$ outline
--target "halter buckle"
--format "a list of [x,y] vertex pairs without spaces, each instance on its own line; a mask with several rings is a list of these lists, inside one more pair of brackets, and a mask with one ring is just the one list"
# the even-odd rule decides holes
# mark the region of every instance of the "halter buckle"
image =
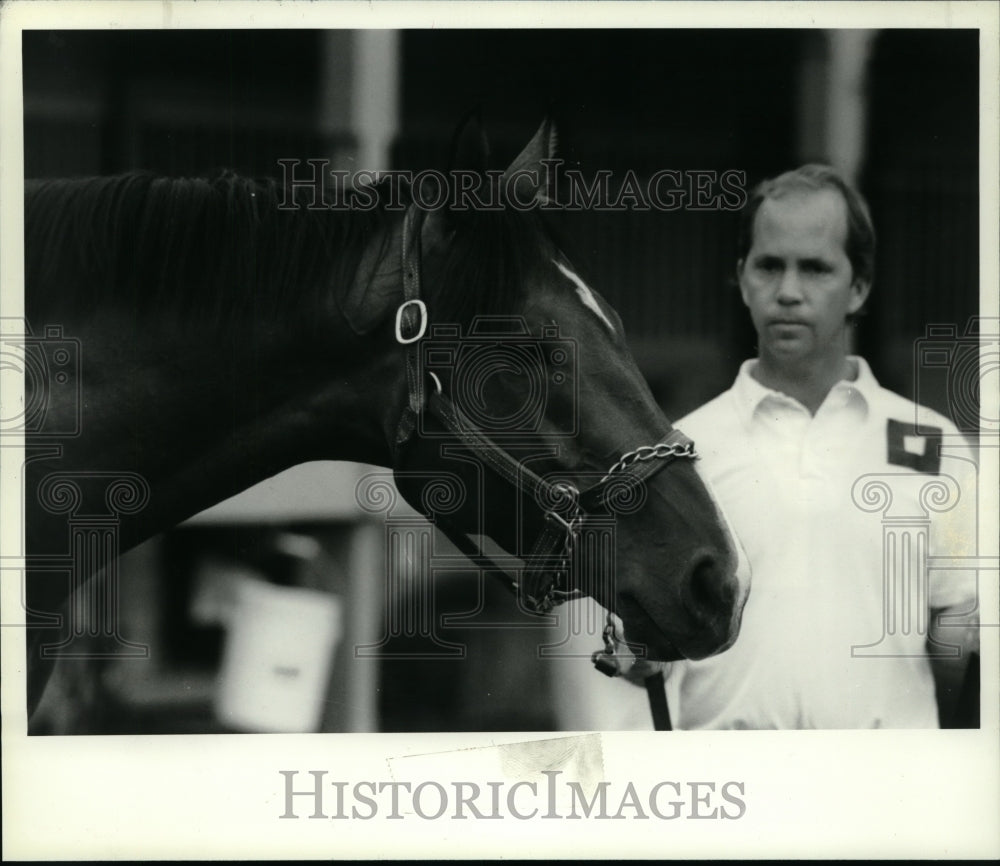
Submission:
[[[397,310],[395,320],[395,338],[398,343],[402,345],[407,345],[419,341],[424,335],[426,331],[428,322],[428,315],[426,305],[420,298],[413,298],[403,302]],[[402,332],[402,319],[404,312],[409,305],[415,305],[420,314],[419,327],[417,333],[413,336],[405,337]]]

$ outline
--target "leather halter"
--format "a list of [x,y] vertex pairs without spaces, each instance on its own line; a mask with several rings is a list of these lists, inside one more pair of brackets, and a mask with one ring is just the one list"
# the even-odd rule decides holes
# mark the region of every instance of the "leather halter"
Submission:
[[419,342],[427,330],[429,312],[421,296],[421,226],[424,212],[412,206],[405,213],[402,234],[403,302],[396,311],[395,339],[406,348],[406,373],[409,399],[397,427],[395,445],[397,457],[413,437],[421,413],[429,412],[482,462],[517,489],[539,503],[546,503],[543,529],[525,560],[520,581],[488,556],[477,543],[442,516],[436,519],[452,540],[472,561],[498,575],[528,611],[542,615],[569,599],[583,596],[579,589],[567,587],[570,555],[587,515],[608,504],[626,471],[628,485],[639,485],[677,458],[696,458],[693,442],[676,429],[669,429],[656,446],[642,446],[623,456],[598,482],[581,491],[568,482],[553,483],[543,479],[497,445],[469,419],[441,389],[439,384],[429,394],[419,355]]

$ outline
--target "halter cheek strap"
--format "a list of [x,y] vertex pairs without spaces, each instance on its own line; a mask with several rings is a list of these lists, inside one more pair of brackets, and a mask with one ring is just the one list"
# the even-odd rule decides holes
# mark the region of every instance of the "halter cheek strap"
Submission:
[[398,343],[406,347],[406,372],[408,391],[408,404],[401,417],[396,434],[395,446],[397,450],[410,439],[415,429],[417,418],[425,406],[425,382],[420,367],[419,342],[426,332],[428,321],[426,304],[421,297],[421,229],[425,212],[411,206],[405,213],[401,238],[402,249],[401,253],[404,301],[396,311],[395,326],[395,337]]

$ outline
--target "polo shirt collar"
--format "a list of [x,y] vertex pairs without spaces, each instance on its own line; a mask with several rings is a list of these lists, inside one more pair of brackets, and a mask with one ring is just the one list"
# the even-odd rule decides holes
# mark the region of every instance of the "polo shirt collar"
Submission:
[[[766,401],[774,401],[778,403],[803,408],[800,403],[793,398],[779,391],[768,388],[753,377],[752,373],[758,363],[757,359],[751,359],[744,362],[741,366],[732,389],[738,414],[745,425],[749,426],[758,407]],[[847,356],[856,367],[857,375],[854,380],[842,379],[833,386],[824,403],[829,402],[832,398],[846,401],[859,401],[863,410],[871,406],[880,387],[866,361],[859,356]],[[838,393],[844,394],[839,398]]]

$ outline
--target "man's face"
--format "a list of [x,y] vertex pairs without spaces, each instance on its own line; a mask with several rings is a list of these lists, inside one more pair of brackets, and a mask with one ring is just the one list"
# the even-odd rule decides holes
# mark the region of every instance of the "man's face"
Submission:
[[833,190],[790,192],[780,198],[764,200],[755,216],[753,242],[745,260],[738,264],[740,289],[757,331],[761,356],[781,362],[827,358],[836,359],[843,352],[846,317],[861,308],[869,290],[868,284],[856,278],[845,250],[847,231],[846,205],[839,193]]

